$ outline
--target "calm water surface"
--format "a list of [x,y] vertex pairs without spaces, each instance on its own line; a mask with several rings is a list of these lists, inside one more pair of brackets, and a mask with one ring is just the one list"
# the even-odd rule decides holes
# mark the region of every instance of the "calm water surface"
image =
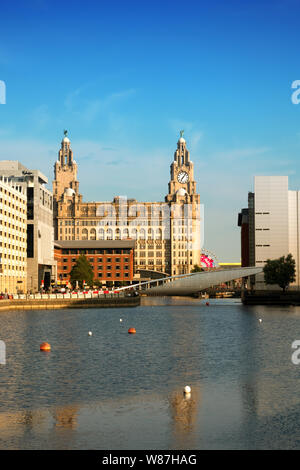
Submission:
[[[210,306],[197,299],[169,298],[143,298],[143,304],[137,308],[0,312],[0,339],[5,341],[7,350],[7,365],[0,365],[0,449],[259,449],[300,448],[300,366],[291,364],[292,341],[300,338],[300,307],[244,307],[238,299],[210,300]],[[39,344],[44,341],[51,342],[52,352],[44,353],[39,351]],[[190,385],[192,390],[191,398],[185,399],[182,392],[184,385]],[[131,325],[137,329],[137,335],[130,335],[126,332]]]

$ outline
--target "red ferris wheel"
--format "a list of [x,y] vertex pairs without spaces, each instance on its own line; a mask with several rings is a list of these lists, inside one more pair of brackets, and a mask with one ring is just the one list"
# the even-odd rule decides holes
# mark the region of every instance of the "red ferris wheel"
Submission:
[[213,268],[218,267],[219,264],[216,256],[211,252],[207,250],[203,249],[202,249],[201,253],[201,257],[200,261],[201,263],[201,267],[206,268]]

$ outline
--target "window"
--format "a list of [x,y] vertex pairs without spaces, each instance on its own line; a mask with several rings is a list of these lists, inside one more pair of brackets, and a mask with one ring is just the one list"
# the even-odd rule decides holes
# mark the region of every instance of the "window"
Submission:
[[32,187],[28,187],[27,190],[27,219],[29,220],[33,220],[34,218],[34,188]]
[[29,258],[33,258],[34,256],[34,227],[32,224],[28,224],[27,227],[27,257]]

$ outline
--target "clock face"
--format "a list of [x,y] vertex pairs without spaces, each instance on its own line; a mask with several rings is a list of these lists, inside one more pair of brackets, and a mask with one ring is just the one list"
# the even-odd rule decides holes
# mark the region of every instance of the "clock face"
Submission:
[[189,177],[187,172],[183,171],[180,171],[177,176],[177,179],[179,183],[187,183],[189,181]]

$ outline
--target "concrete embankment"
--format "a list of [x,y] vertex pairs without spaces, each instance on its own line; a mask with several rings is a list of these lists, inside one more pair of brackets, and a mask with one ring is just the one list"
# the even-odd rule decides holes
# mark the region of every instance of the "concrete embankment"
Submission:
[[52,309],[79,308],[102,308],[133,307],[140,306],[140,296],[135,296],[133,297],[112,297],[90,298],[71,298],[63,299],[65,298],[47,299],[20,299],[0,300],[0,311],[9,310],[32,310],[39,309],[37,310]]
[[285,293],[281,291],[242,291],[241,297],[243,304],[248,305],[300,305],[300,291],[289,291]]

